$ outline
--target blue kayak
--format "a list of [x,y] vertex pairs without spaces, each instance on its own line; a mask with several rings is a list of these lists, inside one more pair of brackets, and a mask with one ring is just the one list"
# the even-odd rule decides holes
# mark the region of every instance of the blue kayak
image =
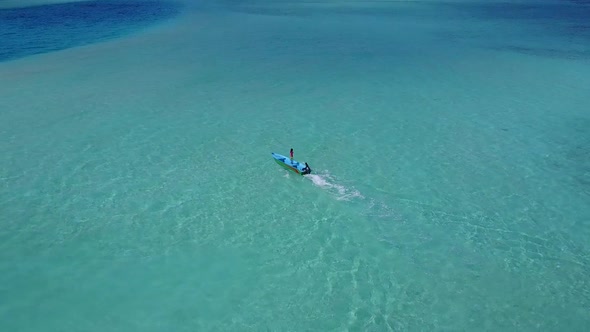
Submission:
[[277,153],[272,152],[272,155],[274,159],[277,163],[283,167],[296,173],[302,175],[311,173],[311,169],[306,169],[306,167],[305,163],[301,163],[299,162]]

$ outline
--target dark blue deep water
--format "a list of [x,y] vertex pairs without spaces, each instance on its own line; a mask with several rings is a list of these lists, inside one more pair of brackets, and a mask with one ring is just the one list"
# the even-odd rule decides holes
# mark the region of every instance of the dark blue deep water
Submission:
[[170,18],[179,13],[180,9],[179,4],[163,1],[105,1],[92,1],[57,4],[20,8],[0,9],[0,62],[25,57],[30,55],[50,52],[93,43],[117,37],[137,30],[162,20]]

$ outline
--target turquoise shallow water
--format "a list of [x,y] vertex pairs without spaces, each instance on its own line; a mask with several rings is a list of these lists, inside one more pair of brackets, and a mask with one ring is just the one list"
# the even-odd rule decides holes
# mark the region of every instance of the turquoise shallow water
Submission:
[[[108,42],[0,63],[0,148],[2,152],[0,203],[0,329],[9,331],[118,330],[130,331],[259,330],[441,331],[474,330],[499,331],[582,331],[590,324],[589,188],[590,60],[583,19],[570,16],[588,9],[581,5],[491,7],[442,3],[350,5],[273,3],[189,5],[181,16],[140,33]],[[297,160],[309,162],[316,174],[306,177],[290,175],[272,161],[270,152],[287,153],[292,146]]]

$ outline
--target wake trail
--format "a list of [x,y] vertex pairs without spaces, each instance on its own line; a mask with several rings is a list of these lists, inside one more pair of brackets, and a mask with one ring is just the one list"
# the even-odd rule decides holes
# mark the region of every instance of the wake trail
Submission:
[[304,176],[311,180],[314,185],[330,192],[331,194],[335,195],[337,200],[342,200],[349,201],[356,198],[361,199],[366,198],[356,189],[347,187],[341,184],[336,183],[336,180],[327,172],[317,174],[309,174]]
[[343,184],[334,177],[327,171],[323,171],[318,173],[305,175],[304,177],[312,181],[313,185],[325,190],[340,201],[358,202],[362,202],[361,214],[375,220],[391,220],[393,219],[399,221],[402,219],[400,214],[384,202],[378,199],[370,197],[366,197],[358,190],[352,186],[348,186]]

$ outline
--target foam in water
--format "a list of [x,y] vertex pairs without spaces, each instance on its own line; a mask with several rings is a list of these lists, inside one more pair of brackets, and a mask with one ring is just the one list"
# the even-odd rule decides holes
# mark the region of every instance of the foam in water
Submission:
[[[357,190],[337,183],[337,180],[328,172],[327,171],[317,174],[309,174],[304,176],[309,179],[310,179],[315,186],[322,188],[335,195],[337,200],[346,201],[351,201],[356,198],[363,200],[367,198]],[[370,197],[368,200],[366,208],[365,215],[370,217],[387,218],[395,216],[400,218],[391,207],[382,202]]]
[[336,200],[344,200],[348,201],[357,198],[364,199],[364,196],[357,190],[353,188],[348,188],[343,185],[335,183],[333,177],[327,172],[321,174],[309,174],[304,176],[312,180],[313,184],[334,194],[337,196]]

